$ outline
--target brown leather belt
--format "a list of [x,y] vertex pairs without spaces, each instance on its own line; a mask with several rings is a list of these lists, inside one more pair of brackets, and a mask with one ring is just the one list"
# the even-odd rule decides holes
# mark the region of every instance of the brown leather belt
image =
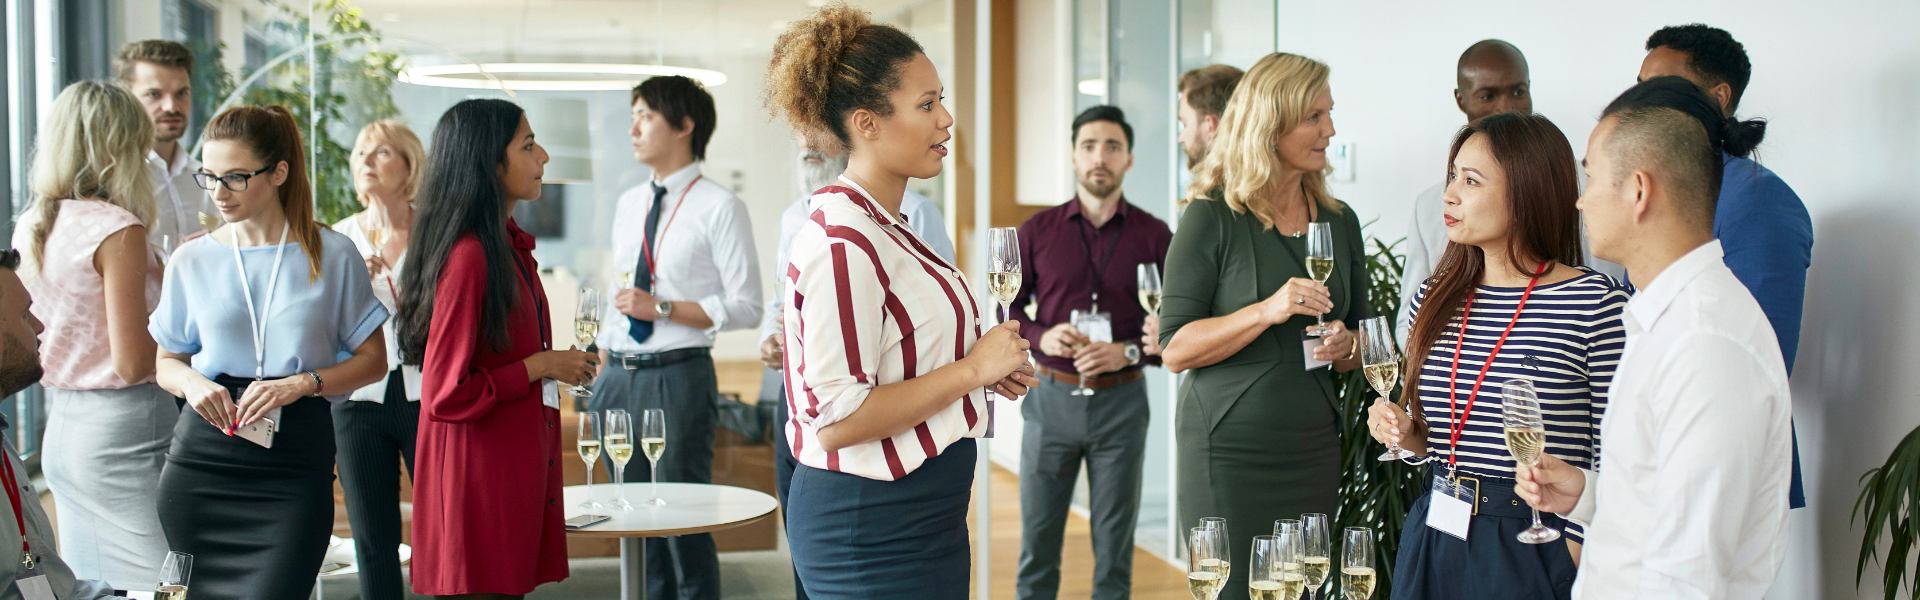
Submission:
[[[1112,374],[1086,378],[1083,386],[1090,389],[1102,389],[1130,383],[1144,378],[1143,369],[1135,368]],[[1080,375],[1076,373],[1056,370],[1041,366],[1036,369],[1038,374],[1066,384],[1078,386],[1083,385]]]

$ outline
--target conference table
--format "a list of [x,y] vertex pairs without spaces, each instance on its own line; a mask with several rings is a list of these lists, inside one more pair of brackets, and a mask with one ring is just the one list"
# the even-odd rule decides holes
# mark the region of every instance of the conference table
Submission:
[[[612,508],[588,509],[576,506],[588,499],[587,485],[564,486],[563,495],[567,518],[590,513],[612,518],[584,528],[567,530],[568,535],[585,537],[620,538],[621,599],[640,600],[646,597],[645,538],[680,536],[727,530],[751,524],[772,516],[778,505],[775,498],[760,491],[724,485],[664,482],[657,484],[657,496],[667,502],[663,505],[647,504],[656,494],[653,483],[624,483],[625,498],[634,506],[630,512]],[[592,486],[593,497],[604,503],[616,497],[616,484],[603,483]]]

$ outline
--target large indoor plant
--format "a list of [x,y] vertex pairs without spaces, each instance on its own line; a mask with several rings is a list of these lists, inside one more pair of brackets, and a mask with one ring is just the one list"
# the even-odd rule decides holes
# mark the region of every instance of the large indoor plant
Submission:
[[[1915,519],[1915,511],[1920,509],[1920,429],[1914,429],[1896,447],[1883,466],[1868,470],[1861,478],[1862,489],[1853,510],[1853,523],[1866,523],[1856,571],[1856,589],[1864,578],[1871,562],[1879,562],[1882,568],[1881,578],[1884,596],[1888,600],[1898,597],[1901,587],[1908,586],[1908,598],[1920,598],[1920,586],[1912,585],[1920,576],[1915,567],[1909,567],[1909,558],[1920,539],[1920,520]],[[1883,538],[1889,544],[1886,555],[1883,559],[1877,552]]]

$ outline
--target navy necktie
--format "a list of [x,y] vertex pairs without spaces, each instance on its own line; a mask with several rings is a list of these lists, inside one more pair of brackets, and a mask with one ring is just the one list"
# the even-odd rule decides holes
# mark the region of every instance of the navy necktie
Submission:
[[[653,271],[648,259],[649,253],[657,253],[657,231],[663,206],[663,198],[667,190],[658,183],[652,183],[653,199],[646,221],[643,243],[645,245],[634,269],[634,286],[649,293],[653,293]],[[654,322],[629,317],[629,335],[638,343],[645,343],[654,331]]]

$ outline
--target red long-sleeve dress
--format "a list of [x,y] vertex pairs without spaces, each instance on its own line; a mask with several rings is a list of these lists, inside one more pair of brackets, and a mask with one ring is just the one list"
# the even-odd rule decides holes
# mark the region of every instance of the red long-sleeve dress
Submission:
[[507,318],[511,342],[509,350],[496,353],[479,333],[488,265],[477,237],[470,234],[456,243],[439,275],[423,370],[422,418],[419,422],[414,490],[412,581],[416,593],[430,595],[478,593],[527,594],[540,584],[564,579],[569,576],[561,500],[562,474],[559,449],[559,412],[542,404],[542,385],[530,382],[523,360],[551,344],[549,312],[533,256],[534,238],[509,221],[509,236],[523,285],[519,299]]

